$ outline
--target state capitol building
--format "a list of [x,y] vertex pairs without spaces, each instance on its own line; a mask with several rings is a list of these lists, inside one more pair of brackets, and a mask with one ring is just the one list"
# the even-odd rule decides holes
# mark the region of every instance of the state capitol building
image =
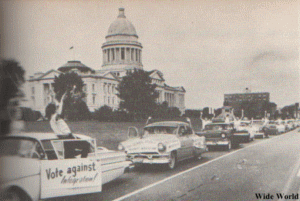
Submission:
[[[75,72],[81,77],[84,83],[83,91],[85,92],[86,96],[84,99],[90,111],[93,111],[105,105],[118,110],[120,101],[118,97],[116,88],[121,80],[125,76],[127,71],[132,71],[135,69],[143,69],[142,58],[142,44],[138,40],[138,36],[134,27],[131,22],[126,19],[124,12],[124,8],[120,8],[118,17],[109,27],[107,36],[105,37],[106,41],[102,44],[103,60],[102,69],[94,69],[85,65],[79,61],[69,61],[65,64],[57,69],[58,70],[52,69],[45,73],[36,73],[28,79],[25,88],[27,96],[27,101],[26,105],[34,110],[39,111],[44,115],[46,106],[50,103],[53,103],[55,96],[53,88],[54,78],[62,73]],[[148,72],[152,79],[152,83],[157,85],[156,90],[158,91],[159,95],[157,102],[160,103],[167,101],[170,107],[177,107],[183,114],[185,110],[185,90],[183,86],[176,87],[168,86],[165,82],[163,75],[163,73],[157,70],[153,70]]]

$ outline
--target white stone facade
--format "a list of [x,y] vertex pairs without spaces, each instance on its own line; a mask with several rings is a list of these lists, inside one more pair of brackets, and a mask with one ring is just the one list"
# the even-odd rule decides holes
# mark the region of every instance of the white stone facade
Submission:
[[[69,61],[57,70],[51,70],[45,73],[35,73],[27,82],[25,86],[27,101],[25,105],[24,105],[40,112],[45,116],[45,109],[48,104],[54,101],[53,83],[55,77],[62,73],[73,71],[80,75],[84,83],[84,91],[86,94],[85,101],[90,111],[94,111],[102,106],[107,105],[114,109],[118,109],[120,101],[116,94],[117,94],[116,88],[124,75],[125,76],[127,71],[131,71],[134,69],[143,69],[142,58],[142,45],[138,41],[138,37],[134,27],[126,18],[124,14],[124,9],[120,8],[118,17],[110,26],[106,37],[106,42],[102,44],[103,58],[102,68],[98,71],[86,66],[79,61]],[[153,81],[157,86],[156,90],[159,92],[158,104],[167,101],[170,107],[178,107],[183,114],[185,110],[185,89],[182,87],[172,87],[165,84],[165,81],[161,72],[157,70],[148,72]]]

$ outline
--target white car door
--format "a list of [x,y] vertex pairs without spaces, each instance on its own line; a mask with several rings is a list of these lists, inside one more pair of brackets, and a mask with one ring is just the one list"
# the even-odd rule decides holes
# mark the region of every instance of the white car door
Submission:
[[87,158],[72,158],[66,159],[66,153],[68,153],[67,147],[72,147],[68,145],[70,145],[74,142],[75,146],[73,151],[76,152],[79,148],[79,152],[81,148],[80,146],[81,142],[85,145],[87,141],[83,140],[55,140],[52,144],[56,152],[60,155],[57,160],[41,160],[41,199],[63,196],[68,196],[73,195],[90,193],[101,192],[102,188],[101,173],[101,164],[97,161],[95,157]]

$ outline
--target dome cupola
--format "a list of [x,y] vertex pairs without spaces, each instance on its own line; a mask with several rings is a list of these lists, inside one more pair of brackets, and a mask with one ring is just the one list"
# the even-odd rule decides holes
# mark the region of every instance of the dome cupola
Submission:
[[119,8],[119,14],[116,20],[110,25],[106,39],[107,39],[112,36],[122,35],[125,36],[135,36],[137,39],[138,37],[135,28],[130,21],[127,20],[125,15],[124,12],[124,8]]
[[104,70],[125,71],[129,69],[136,69],[134,68],[142,69],[142,45],[138,41],[138,36],[136,32],[135,28],[131,22],[126,19],[124,12],[124,8],[119,8],[119,13],[117,19],[109,26],[108,33],[106,37],[106,42],[102,44],[103,58],[103,64],[102,66]]

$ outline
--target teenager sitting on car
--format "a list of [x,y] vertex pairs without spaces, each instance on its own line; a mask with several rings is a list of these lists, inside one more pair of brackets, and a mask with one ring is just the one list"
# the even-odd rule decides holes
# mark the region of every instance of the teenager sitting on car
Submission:
[[72,133],[70,129],[66,123],[63,119],[61,115],[62,115],[63,104],[64,100],[66,97],[66,93],[64,93],[62,97],[60,102],[58,102],[58,106],[53,106],[49,108],[50,120],[50,125],[55,134],[56,134],[61,138],[73,139],[75,138]]

